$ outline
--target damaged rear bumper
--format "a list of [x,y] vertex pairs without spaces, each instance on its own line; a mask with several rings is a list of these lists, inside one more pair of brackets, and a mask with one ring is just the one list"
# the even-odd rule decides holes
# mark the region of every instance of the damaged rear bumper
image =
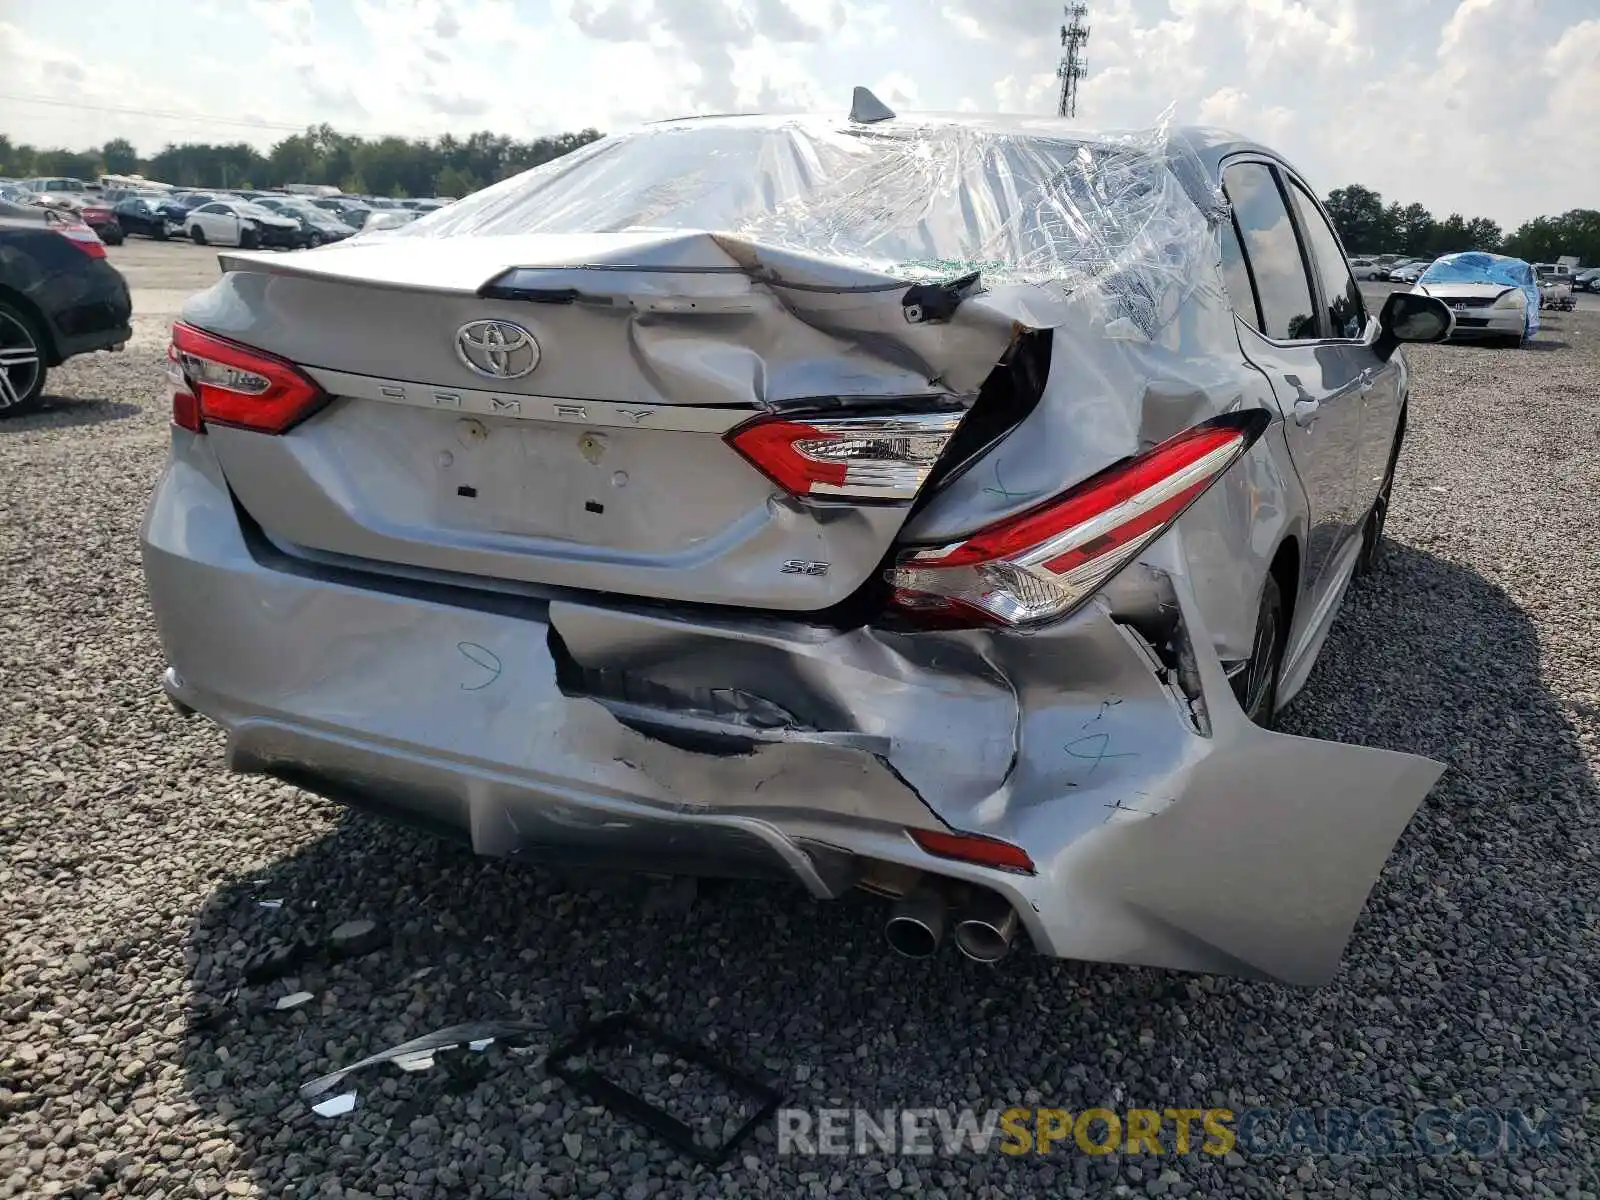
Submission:
[[[1423,758],[1267,733],[1243,719],[1204,631],[1190,624],[1204,696],[1200,718],[1143,640],[1095,605],[1040,633],[838,631],[775,618],[719,617],[502,595],[314,568],[270,549],[244,526],[207,450],[177,430],[174,456],[150,506],[143,535],[146,572],[168,661],[167,694],[226,729],[230,765],[463,835],[479,853],[691,873],[792,877],[818,897],[836,896],[889,863],[988,888],[1012,903],[1037,950],[1059,956],[1319,982],[1332,974],[1359,909],[1395,840],[1442,768]],[[908,834],[916,829],[974,832],[1022,846],[1037,868],[1030,875],[930,856]],[[1195,608],[1180,577],[1176,597],[1187,619]]]

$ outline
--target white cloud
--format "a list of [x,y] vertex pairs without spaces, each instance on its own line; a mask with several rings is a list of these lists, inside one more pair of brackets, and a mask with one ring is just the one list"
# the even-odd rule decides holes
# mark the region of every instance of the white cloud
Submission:
[[953,28],[960,37],[975,41],[987,41],[991,38],[990,26],[974,13],[950,4],[945,4],[941,9],[941,15]]
[[1249,125],[1255,137],[1266,145],[1282,145],[1282,138],[1294,116],[1292,111],[1282,106],[1263,106],[1253,100],[1248,93],[1237,87],[1224,86],[1202,100],[1196,113],[1196,121],[1201,124],[1236,129]]
[[[287,130],[322,121],[361,134],[459,135],[483,128],[518,136],[700,112],[815,108],[842,113],[855,84],[868,84],[894,108],[1055,112],[1062,0],[347,0],[343,6],[303,0],[164,0],[161,39],[130,39],[108,23],[85,22],[71,5],[9,5],[0,38],[0,131],[35,144],[80,146],[126,136],[149,153],[168,140],[250,140],[264,148]],[[1361,181],[1391,199],[1494,217],[1506,224],[1595,201],[1577,164],[1600,160],[1600,17],[1592,0],[1093,0],[1078,125],[1146,128],[1171,106],[1177,120],[1225,125],[1281,149],[1322,190]]]

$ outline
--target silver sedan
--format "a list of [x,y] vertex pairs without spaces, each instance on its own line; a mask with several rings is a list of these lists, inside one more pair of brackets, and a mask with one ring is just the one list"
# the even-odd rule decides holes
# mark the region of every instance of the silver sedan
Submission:
[[1447,337],[1452,316],[1437,299],[1400,293],[1370,313],[1312,186],[1271,149],[1213,131],[1098,139],[1054,120],[902,117],[863,95],[850,117],[701,118],[614,135],[380,237],[305,256],[225,252],[221,280],[189,301],[172,333],[172,454],[143,526],[144,562],[175,703],[224,727],[228,764],[465,837],[480,854],[688,874],[781,877],[825,898],[859,888],[884,896],[888,944],[917,956],[948,941],[989,962],[1023,940],[1047,955],[1318,982],[1330,976],[1378,869],[1442,767],[1416,756],[1273,733],[1274,717],[1304,685],[1353,578],[1378,567],[1391,480],[1407,426],[1408,379],[1398,344]]

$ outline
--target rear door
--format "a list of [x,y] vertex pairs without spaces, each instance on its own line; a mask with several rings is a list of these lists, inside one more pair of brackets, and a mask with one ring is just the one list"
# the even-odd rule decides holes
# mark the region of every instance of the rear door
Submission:
[[[1311,517],[1305,554],[1305,579],[1318,599],[1331,581],[1329,570],[1357,518],[1356,478],[1359,470],[1363,393],[1373,380],[1368,365],[1343,336],[1349,325],[1337,328],[1321,298],[1321,286],[1308,245],[1292,213],[1291,184],[1269,160],[1250,158],[1231,160],[1222,177],[1232,208],[1235,241],[1228,251],[1239,259],[1229,274],[1248,282],[1249,299],[1233,295],[1235,310],[1246,327],[1240,334],[1245,355],[1269,376],[1282,409],[1290,455],[1307,494]],[[1244,284],[1237,281],[1230,290],[1237,292]]]
[[1319,352],[1326,361],[1340,360],[1342,377],[1360,379],[1360,446],[1351,503],[1351,535],[1356,534],[1380,491],[1389,466],[1400,415],[1400,369],[1397,362],[1380,358],[1374,349],[1378,330],[1349,267],[1338,235],[1308,188],[1288,171],[1281,171],[1317,286],[1324,338]]

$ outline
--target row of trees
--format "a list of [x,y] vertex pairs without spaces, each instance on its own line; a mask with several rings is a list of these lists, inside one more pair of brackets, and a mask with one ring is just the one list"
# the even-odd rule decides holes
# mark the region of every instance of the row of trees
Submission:
[[[91,179],[102,173],[139,173],[181,186],[233,188],[280,186],[292,182],[332,184],[347,192],[397,196],[462,195],[562,155],[601,136],[593,129],[521,141],[483,131],[464,138],[411,139],[393,136],[371,139],[341,133],[324,123],[280,140],[265,155],[248,144],[171,143],[147,160],[126,139],[115,139],[94,150],[40,149],[0,136],[0,176],[20,177],[58,175]],[[1503,252],[1531,261],[1550,261],[1567,253],[1587,264],[1600,262],[1600,210],[1579,209],[1527,222],[1507,236],[1494,220],[1454,213],[1440,220],[1420,204],[1384,203],[1382,195],[1358,184],[1330,192],[1325,204],[1351,252],[1402,253],[1422,259],[1467,248]]]
[[1424,259],[1462,250],[1481,250],[1511,255],[1531,262],[1552,261],[1563,255],[1577,256],[1583,264],[1600,263],[1600,210],[1574,209],[1558,216],[1540,217],[1525,223],[1506,236],[1498,223],[1483,217],[1467,218],[1456,212],[1441,220],[1420,204],[1401,205],[1395,201],[1385,205],[1381,194],[1360,185],[1352,185],[1332,191],[1324,202],[1348,250],[1354,253],[1398,253]]
[[461,139],[447,134],[434,140],[391,137],[367,139],[338,132],[324,123],[283,139],[264,154],[246,143],[226,144],[195,143],[169,144],[152,157],[142,158],[126,139],[114,139],[93,150],[40,149],[0,135],[0,177],[63,176],[92,179],[103,173],[136,173],[184,187],[265,188],[291,183],[331,184],[351,193],[400,196],[463,195],[564,154],[602,136],[592,129],[523,141],[482,131]]

